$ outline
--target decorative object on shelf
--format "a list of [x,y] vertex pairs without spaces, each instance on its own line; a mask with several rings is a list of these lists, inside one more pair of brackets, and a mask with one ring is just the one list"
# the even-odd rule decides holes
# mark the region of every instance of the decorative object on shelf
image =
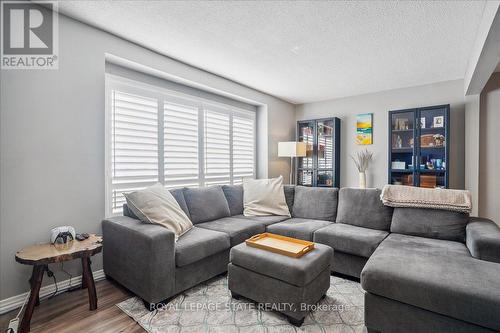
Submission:
[[444,135],[440,134],[437,134],[433,135],[433,137],[435,146],[443,146],[445,142],[445,138]]
[[395,147],[393,148],[398,148],[398,149],[402,148],[403,143],[402,140],[401,136],[399,135],[397,135],[396,138],[395,143]]
[[290,157],[290,174],[289,183],[293,185],[293,170],[294,172],[293,161],[294,157],[303,157],[307,156],[307,147],[306,143],[302,142],[297,142],[294,141],[290,142],[278,142],[278,157]]
[[406,162],[402,161],[393,161],[391,165],[391,168],[394,170],[405,170],[406,168]]
[[424,134],[420,136],[420,142],[421,140],[420,146],[423,147],[433,147],[435,144],[434,134]]
[[443,163],[442,159],[435,159],[435,166],[437,170],[439,170],[443,169]]
[[435,116],[433,119],[433,127],[436,128],[440,128],[444,127],[444,116]]
[[405,130],[409,130],[409,120],[406,118],[397,118],[395,125],[395,126],[394,130],[398,130],[400,131]]
[[304,136],[311,136],[313,135],[312,128],[308,127],[302,127],[301,131],[301,135]]
[[426,119],[425,117],[421,117],[420,120],[420,128],[425,129],[426,127]]
[[368,168],[373,158],[373,153],[368,151],[366,148],[365,150],[357,153],[356,158],[351,155],[350,156],[351,158],[354,162],[358,170],[359,174],[359,187],[362,188],[366,188],[366,171]]
[[372,112],[367,114],[358,114],[357,117],[356,140],[357,145],[369,145],[373,143],[373,116]]

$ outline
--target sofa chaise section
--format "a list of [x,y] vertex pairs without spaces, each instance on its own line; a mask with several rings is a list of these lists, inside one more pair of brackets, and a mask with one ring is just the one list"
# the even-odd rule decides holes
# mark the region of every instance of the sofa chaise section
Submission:
[[[500,244],[499,228],[488,221],[471,219],[466,214],[433,209],[413,208],[395,208],[391,225],[391,233],[378,247],[368,261],[361,274],[361,283],[365,292],[365,324],[369,330],[385,332],[396,332],[407,329],[413,332],[487,332],[500,330],[500,320],[497,315],[500,311],[500,264],[478,259],[480,253],[473,253],[481,248],[488,253]],[[387,313],[395,313],[396,320],[387,319]],[[487,233],[493,236],[487,241],[480,233]]]
[[[421,309],[439,315],[434,318],[429,314],[427,326],[423,327],[430,333],[442,320],[441,315],[460,321],[464,321],[473,325],[465,325],[471,329],[475,325],[481,327],[500,331],[500,321],[498,317],[500,310],[500,265],[472,258],[464,244],[452,241],[431,239],[404,235],[391,234],[383,241],[369,260],[362,272],[361,278],[362,286],[366,293],[366,326],[377,331],[386,332],[396,331],[397,326],[392,328],[387,322],[387,318],[379,317],[387,315],[376,307],[389,300],[405,304],[407,313],[415,312],[416,317]],[[453,332],[455,327],[461,327],[459,323],[442,332]]]

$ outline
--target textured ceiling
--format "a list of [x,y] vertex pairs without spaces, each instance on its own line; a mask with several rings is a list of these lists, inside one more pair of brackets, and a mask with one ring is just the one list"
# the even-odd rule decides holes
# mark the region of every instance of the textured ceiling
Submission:
[[60,1],[59,6],[61,12],[168,56],[259,90],[295,103],[302,103],[463,78],[484,7],[485,1],[413,1],[409,2],[365,1],[356,2],[278,1],[206,1]]

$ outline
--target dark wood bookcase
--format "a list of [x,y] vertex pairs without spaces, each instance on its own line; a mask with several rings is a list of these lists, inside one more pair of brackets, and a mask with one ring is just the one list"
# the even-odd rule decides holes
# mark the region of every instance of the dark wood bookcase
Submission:
[[449,188],[449,182],[450,120],[450,105],[433,106],[401,110],[389,111],[388,120],[389,133],[388,138],[388,183],[431,188]]
[[334,118],[327,118],[299,121],[297,123],[297,141],[304,142],[307,144],[306,157],[297,157],[297,166],[296,175],[297,185],[320,187],[340,187],[340,118],[332,117]]

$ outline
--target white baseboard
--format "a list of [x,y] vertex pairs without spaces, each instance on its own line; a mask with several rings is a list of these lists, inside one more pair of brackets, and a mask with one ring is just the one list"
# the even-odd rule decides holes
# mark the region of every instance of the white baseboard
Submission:
[[[5,299],[0,300],[0,314],[3,314],[13,310],[21,307],[23,303],[29,292],[28,292]],[[71,285],[69,279],[62,281],[57,281],[58,290],[58,294],[64,292],[69,289],[75,286],[81,285],[82,281],[82,275],[71,278]],[[41,288],[38,296],[42,299],[47,296],[51,295],[55,292],[56,288],[55,284],[51,284]],[[97,281],[104,279],[105,277],[103,270],[94,271],[93,274],[94,280]]]

